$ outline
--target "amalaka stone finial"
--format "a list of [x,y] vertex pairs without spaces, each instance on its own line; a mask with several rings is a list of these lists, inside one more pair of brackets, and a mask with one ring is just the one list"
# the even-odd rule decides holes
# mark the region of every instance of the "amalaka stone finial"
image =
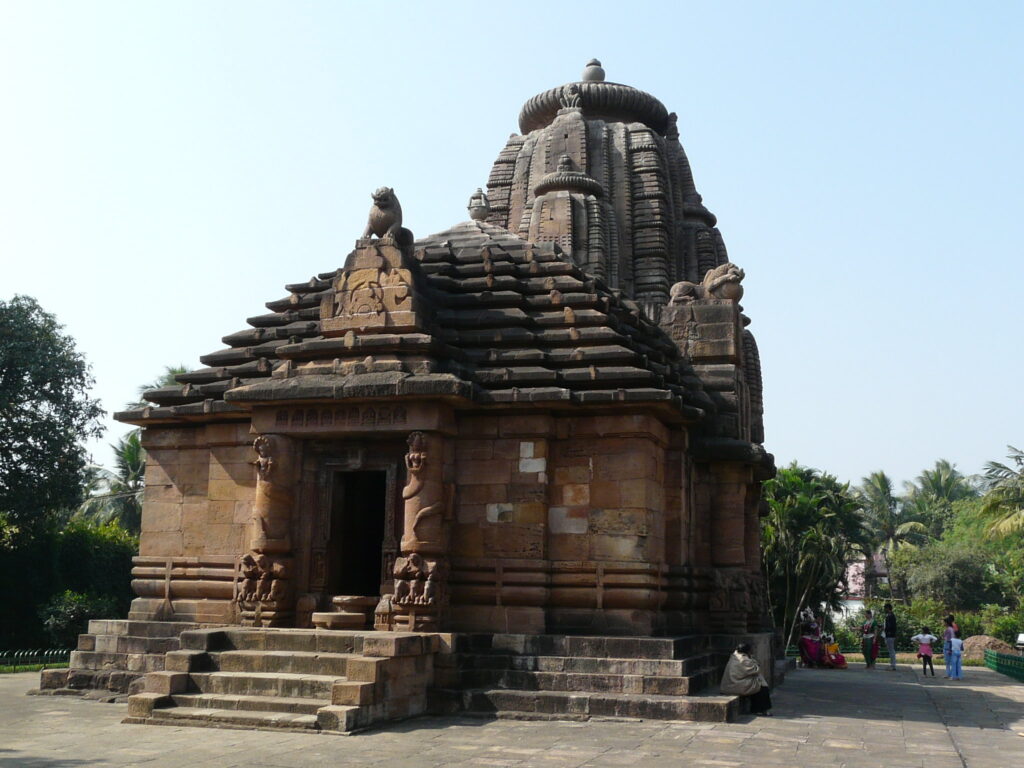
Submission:
[[481,188],[477,188],[476,192],[471,197],[467,207],[471,219],[475,221],[481,221],[485,220],[490,212],[490,207],[488,198]]
[[605,81],[605,72],[599,60],[595,58],[590,60],[587,64],[582,75],[582,81],[601,82]]

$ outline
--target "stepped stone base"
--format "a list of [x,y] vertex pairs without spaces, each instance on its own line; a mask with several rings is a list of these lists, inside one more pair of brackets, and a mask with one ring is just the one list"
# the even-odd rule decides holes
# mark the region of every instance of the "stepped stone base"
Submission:
[[717,684],[732,647],[741,640],[752,643],[766,673],[775,675],[770,635],[709,635],[669,637],[414,633],[361,630],[203,627],[192,624],[129,621],[91,621],[89,634],[82,635],[68,670],[44,670],[39,693],[84,695],[111,700],[130,696],[127,722],[343,733],[426,713],[537,719],[637,718],[723,722],[735,718],[743,703],[738,697],[718,695]]
[[432,713],[525,719],[587,719],[593,717],[724,722],[734,719],[744,705],[740,697],[717,694],[717,685],[732,648],[740,641],[752,642],[759,656],[771,657],[771,635],[709,635],[674,637],[617,637],[549,635],[463,634],[453,636],[450,653],[439,654],[435,661],[435,687],[431,690],[429,707]]
[[142,690],[142,678],[147,672],[164,670],[166,652],[178,650],[180,633],[203,626],[192,623],[124,620],[90,620],[88,633],[79,636],[78,647],[71,655],[68,668],[41,671],[39,695],[81,695],[105,701],[123,700],[128,695]]
[[187,725],[340,733],[361,729],[382,721],[398,720],[427,712],[427,691],[433,679],[433,660],[441,645],[441,636],[414,633],[285,629],[230,628],[189,631],[181,635],[181,649],[166,653],[164,669],[146,674],[144,691],[130,697],[128,723]]

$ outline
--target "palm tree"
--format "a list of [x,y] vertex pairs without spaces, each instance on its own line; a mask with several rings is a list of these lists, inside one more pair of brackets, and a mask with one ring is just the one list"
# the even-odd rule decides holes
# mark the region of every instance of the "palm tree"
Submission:
[[[863,508],[866,524],[872,534],[872,552],[881,555],[886,566],[887,574],[891,571],[891,555],[898,549],[923,543],[927,535],[927,527],[910,514],[910,509],[905,509],[901,499],[894,495],[892,480],[882,471],[877,471],[862,479],[862,484],[857,490]],[[900,590],[901,594],[906,590]]]
[[838,607],[847,566],[863,551],[868,539],[859,514],[859,506],[847,485],[838,483],[836,477],[794,464],[778,471],[776,478],[764,484],[764,496],[770,511],[762,521],[763,545],[763,561],[770,602],[777,625],[785,629],[788,642],[794,634],[800,609],[806,606],[816,610],[823,605],[833,608]]
[[[114,520],[127,530],[137,534],[141,528],[141,517],[146,461],[146,452],[141,443],[141,430],[136,429],[127,434],[110,447],[114,450],[115,465],[113,471],[98,465],[89,465],[87,481],[84,490],[85,500],[74,514],[96,519],[102,522]],[[138,388],[138,395],[141,399],[147,391],[176,384],[176,375],[191,371],[185,365],[165,366],[163,373],[153,381]],[[147,407],[148,402],[141,400],[125,404],[128,410]]]
[[144,399],[144,394],[148,391],[178,384],[176,377],[177,375],[190,372],[192,369],[180,364],[175,366],[165,366],[163,373],[151,382],[138,387],[137,392],[138,400],[126,404],[125,408],[128,410],[134,410],[144,408],[151,404]]
[[982,513],[991,519],[988,529],[989,535],[994,537],[1024,529],[1024,451],[1008,445],[1008,459],[1012,465],[993,461],[986,464],[983,474],[983,480],[985,491],[982,501]]
[[915,481],[905,483],[905,493],[902,510],[910,518],[918,519],[928,525],[930,535],[938,539],[953,518],[953,502],[976,497],[980,494],[975,479],[963,475],[948,460],[942,459],[936,461],[934,469],[922,471]]
[[141,527],[141,515],[145,469],[145,450],[141,444],[141,430],[133,430],[112,445],[115,455],[115,471],[94,465],[89,467],[90,481],[86,488],[87,498],[79,508],[77,514],[104,522],[114,520],[127,530],[137,534]]

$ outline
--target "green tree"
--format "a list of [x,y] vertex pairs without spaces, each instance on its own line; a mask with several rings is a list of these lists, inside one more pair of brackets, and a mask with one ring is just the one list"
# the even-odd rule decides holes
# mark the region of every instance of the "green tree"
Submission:
[[845,573],[849,564],[862,554],[868,540],[859,512],[859,505],[847,485],[839,483],[834,476],[812,469],[798,466],[795,462],[780,471],[774,479],[763,484],[763,496],[769,507],[769,514],[762,520],[763,563],[774,620],[786,633],[787,643],[793,636],[801,607],[837,609],[845,586]]
[[136,534],[140,532],[146,458],[146,453],[141,444],[141,430],[133,430],[123,437],[114,445],[115,467],[113,471],[97,466],[90,467],[92,474],[88,488],[88,496],[79,508],[78,515],[104,522],[115,521],[128,531]]
[[[100,466],[91,466],[86,489],[86,498],[78,510],[78,515],[101,521],[116,521],[127,530],[138,535],[140,531],[146,461],[146,453],[141,443],[141,430],[136,429],[127,434],[111,446],[114,452],[115,464],[113,471]],[[191,371],[186,366],[165,366],[163,373],[150,383],[140,386],[136,392],[141,397],[150,390],[176,384],[176,376]],[[126,403],[127,410],[145,407],[148,403],[141,401]]]
[[151,404],[144,399],[144,395],[148,391],[178,384],[176,377],[177,375],[190,372],[191,369],[181,364],[174,366],[165,366],[163,373],[149,383],[141,385],[137,390],[137,394],[138,400],[126,403],[125,408],[128,410],[143,409]]
[[33,298],[15,295],[9,302],[0,301],[0,472],[0,522],[15,530],[32,530],[58,509],[75,507],[81,500],[87,462],[83,440],[101,435],[102,429],[99,420],[103,413],[97,401],[87,395],[93,381],[87,364],[54,316],[44,311]]
[[985,488],[982,511],[990,520],[988,531],[990,535],[1006,534],[1010,532],[1024,530],[1024,451],[1008,445],[1010,465],[999,462],[987,462],[983,473]]
[[[862,483],[856,492],[864,513],[864,519],[871,536],[870,550],[881,555],[886,565],[887,573],[891,572],[891,556],[902,547],[918,545],[926,540],[927,529],[923,523],[904,512],[902,500],[894,495],[892,480],[882,471],[877,471],[862,479]],[[905,597],[906,585],[891,582],[894,597]]]
[[936,461],[933,469],[923,470],[916,480],[905,484],[905,495],[902,501],[904,513],[909,517],[920,520],[927,528],[930,535],[935,538],[940,538],[953,519],[953,504],[961,500],[975,498],[979,495],[979,491],[972,479],[963,475],[947,460],[941,459]]
[[915,599],[924,598],[935,600],[953,610],[975,610],[985,604],[998,602],[1001,596],[987,554],[977,548],[953,546],[938,542],[922,550],[920,558],[908,575],[908,587]]

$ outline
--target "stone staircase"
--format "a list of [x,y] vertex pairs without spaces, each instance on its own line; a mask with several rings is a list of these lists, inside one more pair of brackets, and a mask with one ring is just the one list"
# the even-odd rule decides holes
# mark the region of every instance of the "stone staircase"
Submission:
[[349,732],[386,720],[401,719],[426,712],[427,690],[433,679],[433,658],[440,641],[438,636],[408,633],[314,630],[222,628],[187,632],[181,636],[181,649],[166,653],[164,670],[151,672],[145,677],[145,692],[130,696],[128,723],[137,723],[336,732]]
[[84,694],[95,698],[112,700],[142,690],[142,678],[146,673],[164,670],[165,653],[178,650],[180,633],[199,628],[200,624],[158,621],[112,620],[90,620],[87,634],[79,635],[77,650],[71,652],[68,669],[44,670],[41,675],[39,694]]
[[454,636],[452,653],[439,655],[436,661],[436,687],[431,693],[431,712],[531,719],[585,719],[591,717],[622,717],[667,720],[731,721],[741,711],[739,697],[714,694],[728,654],[713,651],[708,636],[665,638],[466,634]]

